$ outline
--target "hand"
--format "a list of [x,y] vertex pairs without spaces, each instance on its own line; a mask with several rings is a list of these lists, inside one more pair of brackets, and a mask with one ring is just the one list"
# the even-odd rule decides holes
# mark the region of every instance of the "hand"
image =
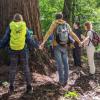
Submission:
[[82,47],[84,43],[85,42],[80,42],[79,47]]
[[39,47],[40,50],[43,50],[44,47],[44,43],[42,43]]

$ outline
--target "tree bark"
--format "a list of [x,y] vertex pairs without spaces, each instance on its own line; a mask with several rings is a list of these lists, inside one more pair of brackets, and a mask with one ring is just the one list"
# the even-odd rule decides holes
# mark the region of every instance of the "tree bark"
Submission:
[[17,13],[19,13],[23,15],[23,17],[27,24],[28,28],[33,29],[34,32],[37,36],[39,40],[41,38],[41,34],[39,33],[41,33],[41,29],[39,17],[40,17],[39,10],[38,0],[0,0],[0,25],[1,23],[0,27],[0,31],[1,35],[0,36],[3,35],[4,32],[6,28],[9,24],[9,23],[12,19],[14,14]]
[[75,4],[75,0],[64,0],[64,5],[63,12],[64,18],[71,26],[74,20],[74,16]]

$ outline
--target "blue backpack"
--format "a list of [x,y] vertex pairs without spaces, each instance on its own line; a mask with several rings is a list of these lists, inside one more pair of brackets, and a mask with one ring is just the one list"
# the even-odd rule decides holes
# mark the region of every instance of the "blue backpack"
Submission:
[[68,31],[67,24],[65,23],[63,24],[59,24],[56,29],[56,39],[57,43],[63,46],[67,44],[69,40],[70,41],[73,43],[76,42],[74,40],[70,35]]

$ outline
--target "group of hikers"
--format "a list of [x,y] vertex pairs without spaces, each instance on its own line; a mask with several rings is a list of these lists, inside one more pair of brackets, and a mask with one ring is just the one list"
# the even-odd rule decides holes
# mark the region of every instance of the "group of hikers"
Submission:
[[87,37],[83,36],[84,38],[82,42],[81,39],[81,34],[82,32],[80,28],[80,24],[76,22],[73,26],[74,28],[73,32],[70,26],[67,22],[63,20],[63,14],[61,13],[56,14],[56,18],[55,21],[53,21],[48,31],[45,35],[41,44],[37,43],[31,36],[29,31],[26,25],[26,23],[23,19],[22,15],[18,13],[14,15],[13,19],[10,23],[5,32],[5,33],[4,37],[0,41],[0,48],[5,48],[3,47],[9,46],[10,63],[9,74],[9,84],[10,82],[8,93],[11,94],[14,92],[14,84],[17,67],[18,61],[20,58],[20,62],[21,61],[24,73],[26,82],[26,93],[32,93],[32,84],[31,77],[28,60],[29,56],[29,50],[27,45],[29,44],[29,45],[41,50],[43,49],[46,42],[52,33],[54,35],[53,46],[55,59],[57,64],[57,69],[59,77],[59,81],[58,84],[63,87],[67,85],[68,80],[69,68],[68,60],[67,47],[67,41],[69,40],[74,43],[75,49],[74,47],[73,52],[74,62],[75,66],[82,66],[81,61],[81,48],[83,45],[87,47],[86,48],[88,58],[88,62],[90,70],[90,75],[94,75],[95,74],[95,70],[94,57],[95,48],[92,41],[94,32],[92,28],[92,24],[90,22],[86,22],[84,25],[84,27],[86,31],[86,36]]

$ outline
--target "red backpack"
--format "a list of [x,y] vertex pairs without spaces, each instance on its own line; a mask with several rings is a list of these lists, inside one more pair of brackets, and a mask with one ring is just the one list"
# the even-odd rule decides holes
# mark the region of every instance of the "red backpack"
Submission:
[[90,31],[93,33],[93,37],[91,41],[91,38],[90,40],[93,44],[95,47],[99,45],[100,41],[100,36],[94,31]]

